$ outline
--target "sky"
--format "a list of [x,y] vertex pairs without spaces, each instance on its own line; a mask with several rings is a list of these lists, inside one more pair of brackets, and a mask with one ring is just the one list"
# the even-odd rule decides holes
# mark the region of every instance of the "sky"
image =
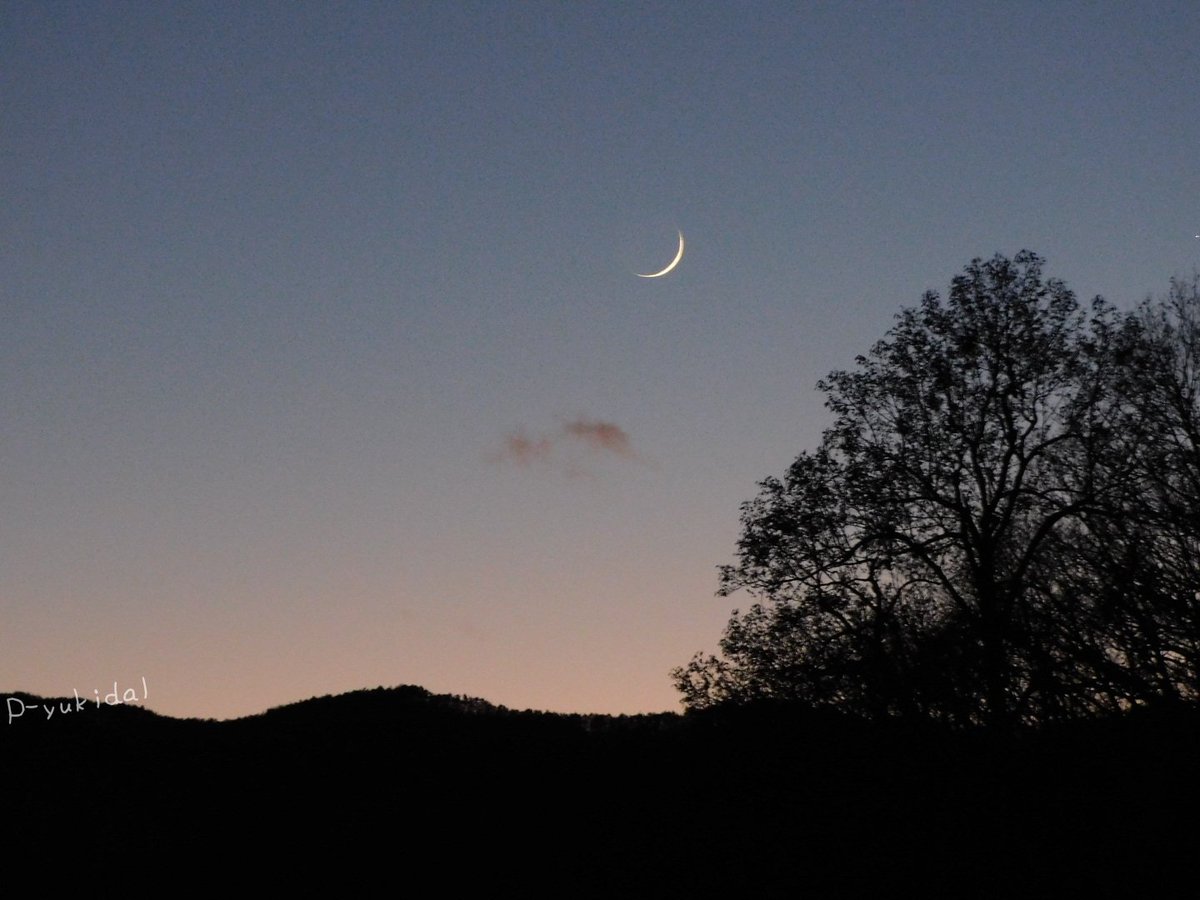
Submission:
[[[1193,3],[9,3],[0,8],[0,690],[57,696],[147,685],[146,706],[168,715],[231,718],[316,695],[407,683],[523,709],[628,714],[680,708],[669,670],[716,646],[731,611],[753,598],[716,596],[717,566],[734,561],[741,504],[818,439],[831,420],[814,383],[833,369],[849,368],[926,289],[944,290],[972,259],[1033,249],[1085,301],[1098,293],[1125,309],[1200,266],[1200,5]],[[669,275],[644,280],[674,258],[682,231],[687,252]]]

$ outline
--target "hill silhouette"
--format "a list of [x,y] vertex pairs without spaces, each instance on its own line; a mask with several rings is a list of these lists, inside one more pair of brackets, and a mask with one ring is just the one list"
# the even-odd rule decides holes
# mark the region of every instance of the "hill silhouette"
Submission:
[[[314,698],[234,721],[178,720],[132,706],[99,707],[51,717],[17,719],[0,732],[11,852],[26,854],[74,846],[115,859],[132,851],[200,869],[238,859],[279,867],[279,882],[301,884],[319,870],[389,868],[455,889],[514,889],[528,896],[744,896],[846,895],[901,881],[978,896],[1042,884],[1047,869],[1079,889],[1094,888],[1104,896],[1117,884],[1152,885],[1163,867],[1190,856],[1197,838],[1195,761],[1200,758],[1200,718],[1195,710],[1143,710],[1127,716],[1010,734],[869,723],[833,713],[762,704],[681,715],[604,716],[515,711],[480,700],[404,686]],[[59,702],[18,694],[26,704]]]

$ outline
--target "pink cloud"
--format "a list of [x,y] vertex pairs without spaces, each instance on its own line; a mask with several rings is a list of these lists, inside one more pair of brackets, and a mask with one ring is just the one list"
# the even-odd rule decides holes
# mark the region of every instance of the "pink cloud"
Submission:
[[530,437],[520,430],[505,436],[503,448],[487,457],[490,461],[527,466],[539,465],[559,469],[569,477],[579,477],[591,474],[580,463],[580,448],[589,455],[610,454],[635,461],[639,456],[634,450],[628,433],[614,423],[578,417],[561,424],[557,430]]
[[628,434],[618,426],[610,422],[594,421],[580,418],[566,423],[562,427],[564,435],[582,442],[591,449],[610,452],[628,458],[636,458]]
[[545,437],[531,439],[518,432],[506,436],[503,449],[492,456],[492,460],[512,462],[524,466],[547,461],[550,457],[552,449],[552,441]]

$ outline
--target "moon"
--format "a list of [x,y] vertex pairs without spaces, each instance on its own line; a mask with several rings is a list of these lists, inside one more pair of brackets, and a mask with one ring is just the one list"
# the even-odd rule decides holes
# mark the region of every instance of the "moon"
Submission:
[[657,278],[665,275],[671,272],[678,264],[681,260],[684,254],[685,242],[681,231],[679,231],[679,245],[677,253],[672,261],[664,268],[656,273],[648,274],[634,273],[637,277],[648,278]]

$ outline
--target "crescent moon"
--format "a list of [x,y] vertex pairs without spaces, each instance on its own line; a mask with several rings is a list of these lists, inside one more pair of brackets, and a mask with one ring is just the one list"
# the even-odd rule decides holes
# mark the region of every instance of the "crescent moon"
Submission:
[[663,276],[672,271],[678,264],[681,260],[684,254],[685,241],[681,231],[679,231],[679,245],[677,253],[673,260],[661,271],[651,274],[634,273],[637,277],[648,278],[655,278]]

